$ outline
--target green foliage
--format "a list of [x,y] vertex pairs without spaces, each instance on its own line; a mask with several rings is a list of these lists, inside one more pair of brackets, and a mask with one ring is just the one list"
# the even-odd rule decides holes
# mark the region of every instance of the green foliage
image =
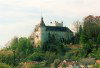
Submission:
[[21,56],[25,56],[32,53],[33,51],[33,47],[29,40],[30,39],[24,38],[19,38],[19,40],[18,45],[16,50]]
[[45,53],[46,66],[48,66],[52,63],[53,63],[56,58],[58,58],[58,57],[55,53],[51,52],[50,53],[49,51]]
[[85,34],[81,34],[80,37],[80,43],[83,44],[84,44],[88,42],[88,38]]
[[84,23],[83,28],[85,35],[87,35],[89,39],[88,40],[90,39],[94,41],[95,42],[97,37],[100,33],[100,24],[97,22],[100,22],[100,19],[99,19],[94,16],[90,15],[88,16],[84,19]]
[[31,43],[30,39],[24,38],[26,37],[20,37],[22,38],[17,39],[19,38],[14,38],[12,41],[12,42],[8,48],[7,46],[8,50],[14,50],[18,53],[25,56],[26,55],[33,53],[33,47]]
[[11,43],[9,47],[10,50],[16,50],[18,45],[18,38],[16,37],[14,37],[11,42]]
[[97,44],[100,44],[100,35],[98,35],[97,40]]
[[43,64],[37,63],[39,64],[29,64],[28,63],[27,68],[45,68],[41,65]]
[[[15,62],[17,65],[21,62],[25,60],[26,57],[28,57],[28,55],[32,54],[34,49],[33,48],[33,43],[32,45],[30,39],[23,37],[20,38],[18,39],[19,38],[14,38],[11,42],[10,46],[6,48],[2,49],[4,50],[0,52],[0,56],[1,62],[3,62],[7,64],[13,65],[14,61],[14,53],[12,52],[14,49],[15,53]],[[5,50],[6,50],[6,51],[5,52]]]
[[0,63],[0,68],[12,68],[10,66],[4,63]]
[[80,25],[79,30],[78,34],[79,33],[80,36],[82,34],[83,30],[82,25]]
[[75,58],[76,58],[78,54],[79,59],[80,58],[87,57],[93,57],[97,59],[100,59],[99,56],[99,52],[98,51],[100,47],[99,48],[100,40],[100,17],[99,19],[95,16],[90,15],[86,17],[85,17],[83,22],[83,26],[82,26],[78,28],[79,30],[76,34],[74,39],[75,41],[75,43],[79,44],[78,41],[79,39],[81,46],[82,44],[82,47],[79,51],[77,55],[76,53]]
[[55,59],[53,65],[54,63],[54,68],[58,68],[58,64],[59,65],[61,61],[59,59]]
[[100,48],[97,49],[99,50],[95,50],[93,53],[89,54],[96,59],[99,60],[100,60],[100,56],[99,51],[100,53]]
[[35,52],[27,58],[32,61],[39,61],[39,62],[44,60],[44,54],[43,53]]
[[92,53],[94,46],[94,45],[90,43],[87,43],[83,45],[83,47],[82,51],[83,57],[88,57],[89,54]]
[[64,44],[59,41],[60,40],[55,39],[55,36],[50,34],[50,32],[48,36],[50,38],[46,41],[48,42],[44,42],[46,43],[41,46],[42,51],[47,52],[45,51],[53,52],[57,54],[59,53],[59,54],[63,55],[65,53],[66,49]]
[[26,37],[20,37],[22,38],[17,39],[19,38],[14,38],[12,41],[12,42],[8,48],[6,49],[9,50],[14,50],[16,54],[16,57],[20,59],[18,60],[21,60],[26,57],[28,57],[26,56],[33,53],[33,47],[31,43],[30,39],[24,38]]
[[100,64],[95,64],[93,68],[100,68]]
[[79,63],[86,66],[89,65],[94,65],[95,63],[95,59],[93,58],[84,58],[82,59],[81,59]]
[[74,37],[72,38],[73,44],[79,44],[79,43],[80,39],[79,41],[80,37],[79,33],[76,33]]
[[11,51],[0,51],[0,61],[1,63],[5,63],[11,65],[12,65],[13,59],[13,52]]
[[[27,68],[43,68],[43,65],[46,67],[50,67],[50,63],[51,64],[53,63],[55,68],[57,68],[57,66],[60,62],[61,60],[68,59],[75,60],[79,60],[83,58],[92,57],[98,59],[100,59],[100,53],[99,55],[100,49],[99,45],[100,43],[100,19],[96,19],[96,17],[89,15],[91,16],[88,16],[84,19],[83,24],[84,25],[81,25],[78,29],[78,31],[72,39],[73,44],[79,44],[80,46],[80,48],[74,48],[74,49],[70,47],[71,45],[68,47],[69,43],[67,46],[64,41],[63,43],[62,43],[56,39],[54,35],[50,35],[49,33],[49,40],[42,45],[36,48],[35,48],[33,43],[30,42],[32,41],[28,38],[24,37],[19,38],[15,37],[12,41],[10,45],[11,46],[7,46],[9,47],[3,49],[3,51],[0,51],[0,63],[1,61],[0,66],[1,66],[0,68],[2,68],[4,67],[2,66],[6,66],[4,68],[9,68],[11,67],[9,66],[10,65],[13,65],[14,59],[14,53],[12,52],[14,49],[15,53],[15,55],[16,59],[15,57],[16,63],[17,65],[21,63],[19,62],[26,62],[31,61],[29,62],[34,61],[43,62],[43,64],[41,64],[41,63],[34,65],[29,65],[29,67]],[[89,62],[86,62],[87,60],[90,61],[88,59],[84,59],[80,61],[83,63],[85,62],[87,64]],[[67,42],[69,41],[71,40],[67,40]],[[62,66],[65,67],[65,65]],[[99,66],[98,64],[97,67]],[[5,64],[9,64],[7,65]]]
[[65,57],[64,55],[64,59],[71,59],[71,57],[73,54],[69,52],[66,52]]
[[32,68],[42,68],[44,67],[40,64],[36,64],[31,67]]
[[62,64],[62,68],[66,68],[68,66],[66,64]]
[[53,43],[46,42],[46,44],[42,45],[42,51],[43,51],[47,52],[45,51],[55,52],[57,54],[59,54],[64,55],[66,51],[66,45],[65,45],[61,43],[55,43],[57,42]]

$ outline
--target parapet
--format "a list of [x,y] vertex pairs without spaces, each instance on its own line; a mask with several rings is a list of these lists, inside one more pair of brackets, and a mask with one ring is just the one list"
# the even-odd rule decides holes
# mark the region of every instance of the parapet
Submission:
[[56,21],[54,22],[50,22],[50,26],[56,26],[63,27],[63,22],[60,23]]

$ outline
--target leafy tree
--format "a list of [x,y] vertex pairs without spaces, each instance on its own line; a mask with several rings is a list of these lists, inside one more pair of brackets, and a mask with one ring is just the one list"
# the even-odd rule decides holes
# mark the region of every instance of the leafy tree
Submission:
[[80,36],[80,43],[83,44],[90,42],[88,40],[88,38],[83,32]]
[[[33,43],[32,45],[30,39],[25,37],[20,37],[22,38],[17,39],[19,38],[14,38],[11,43],[10,46],[9,46],[6,48],[2,50],[5,50],[9,51],[7,50],[12,51],[14,50],[15,51],[15,55],[16,63],[17,64],[25,60],[24,58],[28,57],[28,55],[32,54],[34,49],[33,48]],[[12,61],[8,61],[12,64],[14,62]],[[13,55],[12,58],[13,60]],[[8,62],[7,60],[6,62]],[[9,59],[10,59],[10,58],[9,57]]]
[[19,58],[24,57],[28,55],[33,53],[33,47],[29,39],[25,38],[26,37],[22,38],[22,37],[18,39],[18,44],[16,50],[15,49],[16,53],[21,57]]
[[12,40],[10,45],[12,46],[8,47],[13,50],[17,50],[16,49],[18,45],[18,38],[16,37],[15,36]]
[[73,31],[77,33],[78,31],[79,33],[79,29],[82,24],[80,21],[77,21],[73,23]]
[[98,18],[92,15],[87,16],[84,20],[84,24],[83,27],[84,33],[88,38],[89,41],[90,39],[94,41],[95,43],[96,41],[96,39],[99,33],[100,33],[100,28],[99,30],[100,26],[98,24],[98,20],[100,23],[100,18]]
[[94,51],[94,52],[90,54],[91,56],[98,60],[100,60],[100,56],[99,51],[100,53],[100,48],[98,48],[98,49]]
[[97,40],[97,44],[100,44],[100,35],[98,35]]
[[83,52],[82,54],[85,54],[82,56],[87,57],[88,57],[89,54],[93,52],[94,46],[94,45],[90,43],[87,43],[83,45],[82,53]]
[[80,25],[78,33],[80,34],[78,35],[81,35],[83,31],[82,25]]

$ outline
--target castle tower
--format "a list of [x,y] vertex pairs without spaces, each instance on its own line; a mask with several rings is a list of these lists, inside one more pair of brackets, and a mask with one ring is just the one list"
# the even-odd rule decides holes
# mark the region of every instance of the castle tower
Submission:
[[42,16],[40,22],[37,26],[36,24],[34,35],[34,42],[36,45],[36,47],[44,43],[45,39],[45,34],[46,36],[45,32],[46,28],[45,30],[45,24]]
[[41,17],[40,26],[40,41],[41,39],[40,43],[41,45],[45,42],[46,38],[45,39],[46,35],[46,27],[45,29],[46,26],[44,22],[43,17]]
[[41,17],[40,26],[45,26],[45,24],[43,18],[44,17]]

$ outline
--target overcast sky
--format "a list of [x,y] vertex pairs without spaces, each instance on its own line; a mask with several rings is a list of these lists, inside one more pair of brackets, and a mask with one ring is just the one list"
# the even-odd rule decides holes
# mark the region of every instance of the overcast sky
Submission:
[[0,0],[0,47],[3,47],[4,45],[5,44],[11,39],[15,36],[21,37],[22,36],[28,37],[31,33],[33,30],[35,25],[39,23],[41,17],[41,13],[44,18],[45,23],[46,23],[48,26],[49,22],[57,20],[57,21],[62,22],[62,21],[64,22],[64,26],[71,27],[73,26],[71,26],[74,21],[81,20],[86,16],[89,15],[100,15],[100,0]]

